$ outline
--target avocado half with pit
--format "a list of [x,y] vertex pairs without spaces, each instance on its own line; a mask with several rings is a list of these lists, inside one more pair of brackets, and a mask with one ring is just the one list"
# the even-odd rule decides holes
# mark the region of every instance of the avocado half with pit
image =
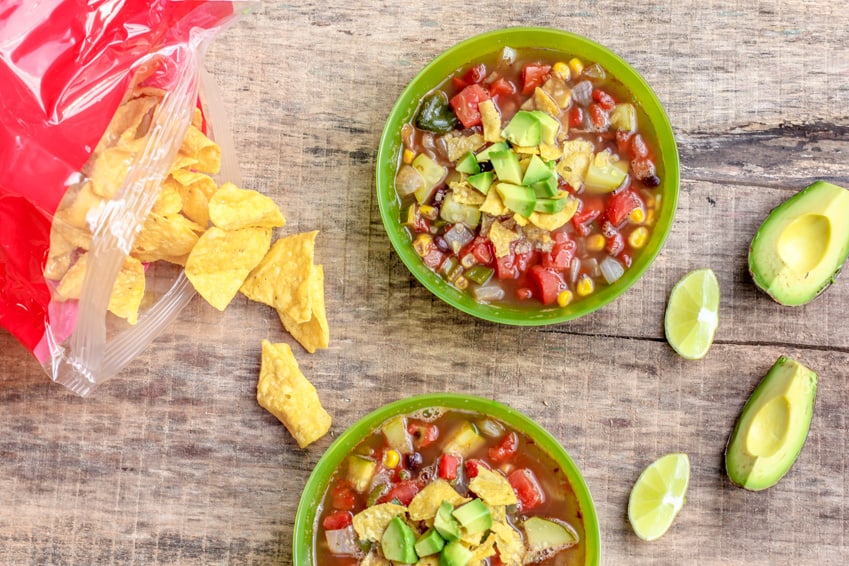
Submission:
[[780,304],[791,306],[799,306],[809,302],[820,294],[835,281],[849,253],[849,190],[823,181],[817,181],[801,191],[771,211],[753,238],[749,254],[749,270],[756,285]]
[[747,401],[738,419],[727,446],[725,456],[726,471],[733,484],[754,491],[759,491],[775,485],[790,469],[800,453],[807,437],[813,413],[817,383],[817,374],[791,358],[783,356],[778,359]]

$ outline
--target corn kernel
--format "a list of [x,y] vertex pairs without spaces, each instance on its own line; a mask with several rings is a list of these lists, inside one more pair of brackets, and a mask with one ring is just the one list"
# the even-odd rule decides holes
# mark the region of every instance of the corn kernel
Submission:
[[585,275],[578,281],[576,288],[577,293],[581,296],[586,296],[590,294],[594,291],[594,283],[592,279]]
[[578,77],[583,71],[584,67],[583,63],[580,59],[576,58],[572,58],[568,64],[573,76]]
[[571,72],[567,64],[561,61],[553,64],[552,71],[565,81],[570,80],[571,76]]
[[391,449],[384,452],[383,463],[384,467],[389,469],[393,469],[399,465],[400,461],[400,455],[395,449]]
[[428,234],[421,234],[414,240],[413,246],[415,250],[420,257],[425,257],[430,250],[433,241],[432,237]]
[[467,269],[477,265],[478,261],[472,253],[468,253],[461,258],[461,265]]
[[655,218],[655,213],[654,209],[648,209],[646,215],[646,217],[644,221],[644,225],[650,226],[654,224]]
[[646,243],[648,239],[648,230],[645,226],[641,226],[637,228],[629,235],[628,240],[629,243],[632,248],[637,249],[642,248]]
[[469,283],[468,279],[464,276],[460,276],[455,279],[453,283],[456,288],[460,290],[464,290],[468,287]]
[[605,247],[606,241],[602,234],[592,234],[587,240],[586,245],[588,250],[593,251],[601,251]]
[[558,294],[557,299],[558,304],[560,307],[564,307],[568,305],[572,301],[573,295],[571,291],[567,290],[563,290]]
[[420,210],[420,214],[425,218],[430,220],[434,220],[438,217],[438,212],[436,208],[432,206],[428,205],[421,205]]
[[632,222],[636,224],[641,224],[645,219],[646,215],[642,208],[636,208],[629,215]]
[[415,156],[415,153],[410,149],[406,149],[403,151],[403,155],[402,157],[403,163],[407,164],[411,164]]

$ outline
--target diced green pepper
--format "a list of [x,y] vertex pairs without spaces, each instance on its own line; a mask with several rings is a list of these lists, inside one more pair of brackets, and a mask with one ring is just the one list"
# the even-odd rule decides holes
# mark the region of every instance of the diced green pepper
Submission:
[[421,106],[415,120],[416,126],[421,129],[437,133],[443,134],[453,130],[457,124],[457,119],[449,104],[448,97],[444,91],[438,90],[425,96],[422,100]]
[[485,285],[493,275],[493,269],[480,265],[476,265],[467,270],[464,274],[465,277],[470,280],[479,285]]

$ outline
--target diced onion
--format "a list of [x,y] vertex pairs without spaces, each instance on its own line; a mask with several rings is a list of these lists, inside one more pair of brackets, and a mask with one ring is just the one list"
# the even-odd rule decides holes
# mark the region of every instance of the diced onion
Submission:
[[607,283],[611,284],[618,280],[624,273],[624,267],[617,259],[607,256],[600,264],[600,270],[602,275]]
[[476,287],[473,291],[474,296],[477,301],[482,302],[497,301],[503,299],[505,294],[503,289],[494,285],[486,285],[484,286]]
[[572,99],[580,105],[585,106],[589,104],[592,100],[592,94],[593,88],[592,83],[588,80],[584,80],[575,85],[572,90]]
[[425,182],[421,174],[413,167],[405,164],[399,169],[395,180],[396,190],[401,197],[406,196],[415,192],[424,186]]
[[355,533],[353,527],[349,525],[348,527],[341,529],[325,531],[326,538],[329,549],[332,554],[354,556],[358,554],[359,550],[359,546],[357,545]]
[[443,238],[449,245],[454,253],[459,252],[463,247],[474,239],[474,235],[471,230],[462,224],[455,224],[452,228],[443,234]]

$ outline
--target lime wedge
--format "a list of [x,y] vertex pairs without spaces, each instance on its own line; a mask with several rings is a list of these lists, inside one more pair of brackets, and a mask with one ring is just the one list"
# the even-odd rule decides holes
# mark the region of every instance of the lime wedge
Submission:
[[665,315],[665,334],[670,345],[678,354],[687,359],[700,359],[704,357],[712,344],[719,320],[718,315],[720,294],[718,281],[712,269],[706,268],[689,272],[675,284],[671,292]]
[[649,541],[659,538],[668,530],[676,516],[685,503],[685,495],[688,487],[690,472],[690,463],[686,453],[670,453],[653,462],[642,473],[632,489],[629,500],[628,515],[630,523],[635,533],[642,539]]

